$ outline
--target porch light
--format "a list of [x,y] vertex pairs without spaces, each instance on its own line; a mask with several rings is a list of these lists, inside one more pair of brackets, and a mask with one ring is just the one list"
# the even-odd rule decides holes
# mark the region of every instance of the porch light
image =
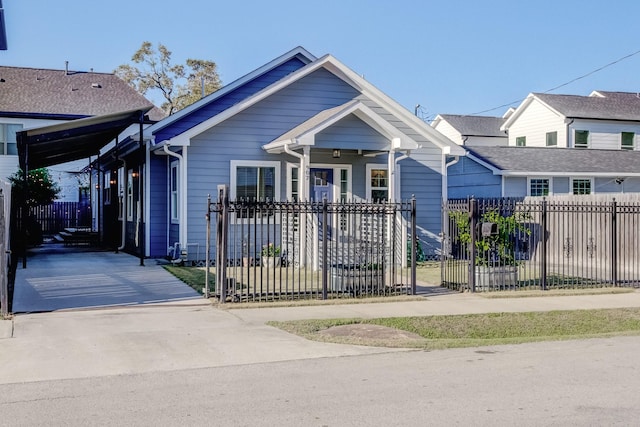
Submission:
[[333,158],[340,158],[341,156],[341,150],[339,149],[333,149]]

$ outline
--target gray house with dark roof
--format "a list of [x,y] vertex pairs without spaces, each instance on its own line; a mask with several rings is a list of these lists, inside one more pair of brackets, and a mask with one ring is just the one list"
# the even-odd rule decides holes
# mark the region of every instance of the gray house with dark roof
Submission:
[[449,167],[448,176],[448,189],[450,198],[483,197],[515,197],[569,194],[593,194],[640,193],[640,151],[610,150],[561,149],[542,147],[506,147],[467,147],[467,156],[459,158],[457,162]]
[[[26,129],[37,128],[83,118],[120,112],[151,106],[150,102],[114,74],[33,68],[0,66],[0,178],[7,178],[18,170],[18,162],[16,132]],[[60,196],[64,200],[78,200],[78,180],[67,172],[77,171],[88,164],[89,160],[56,166],[49,168],[52,175],[58,182],[63,191]],[[164,112],[154,107],[149,113],[150,119],[156,121],[164,118]]]
[[432,127],[459,145],[468,146],[487,146],[508,145],[508,140],[507,132],[501,129],[506,120],[504,117],[439,114],[431,124]]

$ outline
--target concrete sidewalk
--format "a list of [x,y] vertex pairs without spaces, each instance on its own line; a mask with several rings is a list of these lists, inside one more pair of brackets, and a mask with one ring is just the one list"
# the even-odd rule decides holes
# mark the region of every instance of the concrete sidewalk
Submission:
[[2,327],[12,331],[7,339],[0,339],[0,384],[7,383],[153,372],[331,357],[352,356],[406,350],[312,342],[265,325],[265,321],[318,318],[404,316],[469,313],[631,307],[640,307],[640,291],[630,293],[593,295],[488,299],[476,294],[456,294],[434,295],[418,301],[346,304],[313,306],[234,309],[231,304],[221,309],[202,299],[138,306],[17,315],[12,321],[2,321]]

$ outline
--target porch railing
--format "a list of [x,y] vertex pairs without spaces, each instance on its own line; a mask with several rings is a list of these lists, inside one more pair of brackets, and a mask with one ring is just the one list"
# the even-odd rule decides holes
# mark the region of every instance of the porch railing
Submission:
[[577,198],[554,198],[451,200],[444,205],[446,222],[443,232],[442,284],[452,289],[478,291],[509,289],[553,289],[599,287],[640,287],[640,199],[632,197],[605,200],[581,196]]
[[222,301],[254,301],[311,298],[321,299],[366,296],[383,296],[415,293],[414,249],[411,226],[415,217],[415,200],[395,203],[300,202],[250,201],[246,200],[228,201],[224,187],[215,201],[208,200],[210,228],[207,243],[210,261],[215,259],[207,269],[215,268],[216,282],[225,284],[212,290]]

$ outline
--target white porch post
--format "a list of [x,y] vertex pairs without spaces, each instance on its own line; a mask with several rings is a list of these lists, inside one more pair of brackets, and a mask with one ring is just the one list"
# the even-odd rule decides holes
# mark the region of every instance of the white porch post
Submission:
[[[396,148],[399,148],[401,142],[400,138],[393,138],[391,142],[391,146],[390,150],[388,154],[388,171],[389,175],[388,190],[388,201],[392,202],[396,202],[396,178],[395,169],[396,162],[395,158]],[[369,179],[369,177],[366,178]]]
[[300,160],[300,165],[301,171],[304,175],[304,179],[299,181],[299,186],[303,186],[299,190],[301,201],[309,201],[310,181],[310,146],[303,146],[303,155]]

